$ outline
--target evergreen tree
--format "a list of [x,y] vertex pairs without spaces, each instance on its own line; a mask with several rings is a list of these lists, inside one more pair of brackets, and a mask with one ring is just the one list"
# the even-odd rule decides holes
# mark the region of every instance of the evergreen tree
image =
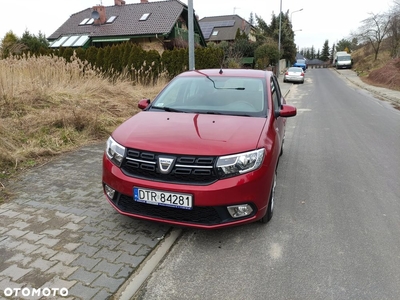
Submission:
[[321,60],[325,62],[329,60],[329,53],[330,51],[329,46],[329,42],[330,41],[326,40],[323,46],[322,51],[320,58]]

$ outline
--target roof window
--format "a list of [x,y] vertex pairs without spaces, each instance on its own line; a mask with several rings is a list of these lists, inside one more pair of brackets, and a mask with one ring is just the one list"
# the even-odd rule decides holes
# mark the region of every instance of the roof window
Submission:
[[146,13],[144,14],[143,14],[139,20],[140,21],[146,21],[150,15],[150,13]]
[[108,23],[113,23],[117,17],[118,16],[112,16],[105,22]]

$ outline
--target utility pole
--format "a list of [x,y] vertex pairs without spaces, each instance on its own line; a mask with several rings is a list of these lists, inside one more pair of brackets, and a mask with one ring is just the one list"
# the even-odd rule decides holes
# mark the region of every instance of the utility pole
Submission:
[[195,70],[195,64],[194,45],[194,21],[193,14],[194,16],[193,7],[193,0],[188,0],[188,26],[189,34],[188,38],[189,54],[189,70]]
[[281,39],[281,26],[282,20],[281,22],[282,12],[282,0],[280,0],[280,6],[279,23],[279,32],[278,45],[278,49],[279,57],[278,59],[276,76],[279,77],[280,71],[280,57]]

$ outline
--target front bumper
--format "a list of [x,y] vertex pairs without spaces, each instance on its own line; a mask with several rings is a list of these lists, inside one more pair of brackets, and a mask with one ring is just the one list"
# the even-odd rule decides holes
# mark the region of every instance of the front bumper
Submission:
[[[271,186],[265,183],[272,182],[274,171],[269,172],[269,167],[263,165],[258,170],[242,175],[218,181],[208,185],[198,185],[176,184],[146,180],[127,176],[105,156],[103,156],[103,189],[105,184],[116,191],[112,199],[106,196],[110,204],[121,214],[141,219],[159,222],[172,225],[206,229],[211,229],[238,225],[253,222],[261,218],[265,215],[268,204],[269,194]],[[166,191],[193,195],[193,208],[190,210],[154,205],[133,201],[133,187],[138,187],[162,191]],[[248,204],[254,211],[246,217],[232,218],[227,209],[227,205]]]

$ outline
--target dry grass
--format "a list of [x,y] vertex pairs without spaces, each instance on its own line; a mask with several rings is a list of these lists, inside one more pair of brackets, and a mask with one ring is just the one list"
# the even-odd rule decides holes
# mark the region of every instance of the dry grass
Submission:
[[391,58],[389,49],[384,43],[376,61],[374,59],[374,55],[371,47],[366,46],[352,53],[352,56],[355,62],[354,68],[358,73],[363,81],[368,84],[400,91],[400,58],[395,59]]
[[137,104],[139,99],[146,98],[153,99],[165,84],[165,80],[160,79],[158,86],[148,86],[136,85],[124,78],[114,79],[112,83],[98,71],[91,68],[76,58],[67,65],[63,59],[43,56],[21,59],[11,58],[4,60],[0,60],[0,203],[7,193],[7,179],[26,169],[48,160],[55,156],[95,142],[105,141],[110,133],[121,123],[138,111]]

